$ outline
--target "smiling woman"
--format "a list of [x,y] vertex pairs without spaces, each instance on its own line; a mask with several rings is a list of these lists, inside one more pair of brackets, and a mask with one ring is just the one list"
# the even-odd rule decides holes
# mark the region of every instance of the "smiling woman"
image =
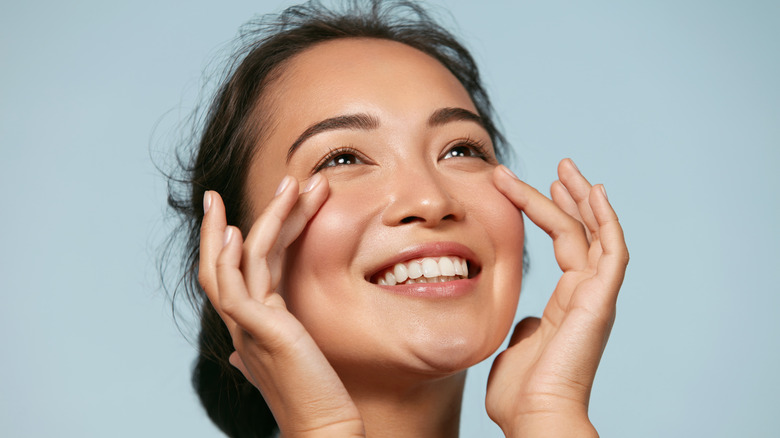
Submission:
[[201,313],[200,355],[194,373],[194,384],[209,415],[228,436],[393,436],[456,437],[466,370],[495,352],[511,328],[522,280],[524,233],[522,211],[552,237],[557,260],[564,273],[542,319],[530,318],[519,323],[508,349],[498,357],[491,373],[486,404],[488,412],[508,436],[583,436],[596,433],[586,416],[590,387],[615,314],[615,302],[628,258],[620,227],[601,186],[592,187],[569,160],[562,161],[550,201],[499,164],[504,140],[493,124],[490,104],[470,54],[414,3],[373,1],[354,4],[345,12],[334,12],[312,2],[261,22],[213,101],[181,191],[173,184],[169,203],[182,214],[189,247],[183,283]]

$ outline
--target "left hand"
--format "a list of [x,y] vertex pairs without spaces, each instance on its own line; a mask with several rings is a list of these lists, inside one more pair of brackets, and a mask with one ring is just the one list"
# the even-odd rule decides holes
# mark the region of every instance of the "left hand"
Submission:
[[560,437],[565,436],[598,436],[587,415],[592,384],[615,318],[617,296],[623,280],[628,260],[628,253],[620,224],[602,186],[592,186],[581,174],[571,160],[562,160],[558,168],[559,179],[551,185],[551,200],[515,177],[502,165],[494,173],[494,180],[498,189],[552,238],[556,261],[563,272],[541,318],[527,318],[518,323],[509,343],[509,347],[495,359],[488,382],[486,405],[488,414],[509,437],[530,436]]

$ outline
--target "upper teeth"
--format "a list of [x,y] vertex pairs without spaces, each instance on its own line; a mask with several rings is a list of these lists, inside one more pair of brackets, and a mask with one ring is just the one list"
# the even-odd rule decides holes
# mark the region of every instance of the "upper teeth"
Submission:
[[468,278],[468,268],[466,260],[456,256],[447,256],[449,257],[429,258],[425,258],[399,263],[388,269],[378,277],[377,283],[381,285],[388,285],[420,283],[451,281],[460,278]]

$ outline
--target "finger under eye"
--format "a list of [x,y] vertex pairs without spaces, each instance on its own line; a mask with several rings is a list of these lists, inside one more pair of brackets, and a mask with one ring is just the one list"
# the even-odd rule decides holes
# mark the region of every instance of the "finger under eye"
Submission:
[[494,174],[494,178],[497,188],[520,209],[527,215],[529,219],[551,236],[557,262],[563,271],[584,269],[587,265],[587,256],[589,246],[583,225],[559,207],[551,200],[540,193],[535,189],[515,177],[503,166],[498,166]]
[[558,168],[559,179],[567,190],[576,204],[579,212],[579,216],[587,227],[592,236],[598,237],[598,225],[589,202],[589,196],[592,186],[588,181],[581,173],[571,159],[565,159],[560,162]]
[[285,251],[301,234],[309,222],[323,204],[328,195],[329,188],[327,179],[319,175],[315,175],[310,182],[314,184],[310,191],[301,195],[284,222],[278,237],[268,255],[267,263],[270,274],[271,289],[276,289],[281,280],[284,256]]
[[285,220],[293,208],[298,197],[298,190],[299,184],[295,178],[286,175],[287,182],[283,189],[272,199],[266,208],[253,224],[245,241],[241,267],[250,295],[256,299],[263,301],[272,290],[271,277],[268,264],[269,252],[277,240]]
[[289,247],[299,236],[308,223],[322,205],[328,196],[329,186],[327,178],[320,175],[316,175],[308,182],[311,186],[310,190],[300,195],[298,200],[286,219],[272,250],[283,250]]

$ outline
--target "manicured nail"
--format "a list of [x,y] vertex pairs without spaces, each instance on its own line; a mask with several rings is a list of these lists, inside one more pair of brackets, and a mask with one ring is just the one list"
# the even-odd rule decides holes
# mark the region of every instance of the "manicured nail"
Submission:
[[209,211],[211,204],[212,200],[212,196],[210,191],[206,191],[204,194],[203,202],[203,206],[204,216]]
[[607,199],[608,201],[608,197],[606,191],[604,187],[604,185],[600,185],[601,190],[606,200]]
[[519,179],[510,169],[503,165],[499,165],[499,166],[501,169],[503,171],[511,177],[515,179]]
[[292,179],[289,175],[284,177],[277,188],[274,196],[278,196],[290,183]]
[[303,191],[303,193],[309,192],[310,191],[320,183],[322,179],[322,175],[318,173],[313,176],[308,182]]
[[230,241],[233,235],[233,228],[229,226],[227,226],[224,233],[223,247],[227,245]]

